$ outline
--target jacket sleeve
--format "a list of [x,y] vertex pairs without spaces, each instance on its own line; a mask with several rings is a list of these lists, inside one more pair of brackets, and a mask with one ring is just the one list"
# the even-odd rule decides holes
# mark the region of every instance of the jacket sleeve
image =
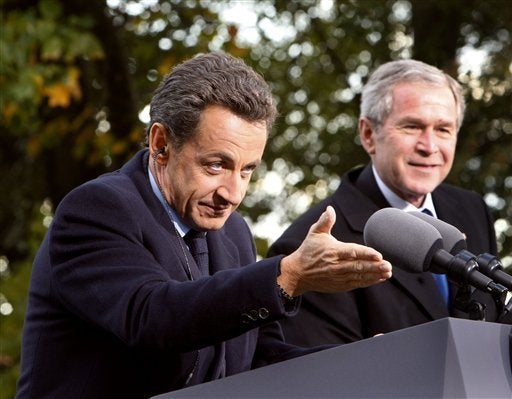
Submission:
[[[275,292],[275,281],[278,270],[279,258],[269,259],[242,267],[234,261],[233,267],[217,272],[213,276],[190,281],[183,281],[183,269],[177,262],[182,255],[170,245],[171,232],[163,228],[141,198],[132,191],[124,190],[97,181],[74,190],[59,204],[50,233],[51,288],[66,308],[80,318],[116,336],[127,345],[152,350],[192,350],[231,338],[284,316],[285,312]],[[266,318],[244,323],[244,317],[251,309],[268,309]],[[252,249],[247,249],[245,257],[249,257]],[[246,248],[253,243],[245,243]]]

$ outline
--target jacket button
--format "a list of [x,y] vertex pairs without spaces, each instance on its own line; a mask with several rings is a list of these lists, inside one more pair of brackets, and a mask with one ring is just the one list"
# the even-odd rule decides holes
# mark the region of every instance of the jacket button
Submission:
[[247,313],[243,313],[241,316],[242,322],[244,324],[249,324],[251,322],[251,318],[250,317]]
[[265,308],[261,308],[257,310],[255,309],[250,310],[246,313],[241,314],[242,322],[242,323],[247,324],[258,321],[259,320],[264,320],[268,318],[270,314],[270,312]]
[[269,317],[269,313],[268,309],[264,308],[260,308],[258,312],[259,314],[259,318],[263,320],[267,319]]
[[246,324],[257,321],[259,317],[259,313],[258,311],[253,309],[246,313],[243,313],[242,316],[242,322]]
[[249,318],[250,317],[252,321],[256,321],[259,317],[259,313],[258,310],[252,309],[254,310],[250,310],[249,314]]

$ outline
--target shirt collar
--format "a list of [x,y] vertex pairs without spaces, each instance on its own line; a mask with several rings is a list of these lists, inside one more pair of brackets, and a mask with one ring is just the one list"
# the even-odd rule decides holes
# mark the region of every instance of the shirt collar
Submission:
[[183,237],[192,229],[182,220],[177,213],[168,203],[166,205],[166,200],[164,199],[156,181],[153,176],[151,171],[148,166],[148,173],[151,186],[153,191],[155,195],[159,200],[166,211],[168,211],[168,215],[171,221],[174,225],[179,234]]
[[418,208],[412,204],[404,200],[397,195],[383,182],[378,173],[374,165],[372,163],[372,168],[374,176],[376,180],[377,184],[383,195],[392,207],[402,210],[406,212],[420,211],[424,209],[428,209],[434,217],[438,217],[437,216],[433,202],[431,193],[428,193],[425,198],[424,202],[420,208]]

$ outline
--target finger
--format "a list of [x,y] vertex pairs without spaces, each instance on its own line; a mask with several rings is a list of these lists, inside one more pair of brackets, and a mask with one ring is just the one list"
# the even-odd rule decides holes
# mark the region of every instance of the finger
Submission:
[[339,241],[337,251],[338,257],[341,261],[349,259],[356,260],[357,263],[365,261],[383,261],[383,257],[381,253],[371,247],[365,246],[360,244],[350,243],[343,242]]
[[359,259],[354,261],[351,267],[351,272],[360,273],[386,273],[392,271],[392,265],[388,261],[382,260],[375,262],[369,262],[363,259]]
[[340,282],[344,280],[350,281],[367,280],[371,281],[383,278],[386,279],[392,277],[392,267],[390,263],[386,261],[376,262],[355,261],[348,264],[339,264],[337,269],[334,273],[339,279]]
[[358,288],[367,287],[385,281],[391,277],[391,273],[387,274],[377,273],[359,273],[354,275],[350,281],[353,286]]
[[354,280],[362,280],[373,281],[383,279],[389,279],[392,275],[392,267],[390,263],[386,261],[378,262],[379,263],[374,262],[370,263],[357,261],[352,265],[350,274]]
[[354,289],[368,287],[385,281],[392,276],[390,264],[386,262],[387,264],[382,264],[388,269],[385,271],[379,271],[380,266],[375,264],[375,267],[364,267],[363,272],[354,272],[352,267],[343,271],[343,268],[337,272],[329,275],[328,279],[323,281],[321,285],[321,289],[318,289],[319,285],[315,285],[314,290],[325,292],[331,292],[348,291]]
[[328,206],[324,212],[321,215],[317,221],[311,227],[310,231],[314,233],[325,233],[330,234],[333,226],[336,220],[336,215],[334,210],[332,206]]
[[378,263],[373,263],[371,266],[363,267],[364,272],[362,273],[367,273],[384,276],[386,278],[388,278],[392,276],[392,264],[387,261],[384,260]]

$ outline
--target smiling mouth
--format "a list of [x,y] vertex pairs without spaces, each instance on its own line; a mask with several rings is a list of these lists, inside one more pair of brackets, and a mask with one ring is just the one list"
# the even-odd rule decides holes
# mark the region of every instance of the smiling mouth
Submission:
[[418,168],[427,169],[431,169],[439,167],[441,165],[433,164],[426,164],[412,163],[412,162],[408,165]]

